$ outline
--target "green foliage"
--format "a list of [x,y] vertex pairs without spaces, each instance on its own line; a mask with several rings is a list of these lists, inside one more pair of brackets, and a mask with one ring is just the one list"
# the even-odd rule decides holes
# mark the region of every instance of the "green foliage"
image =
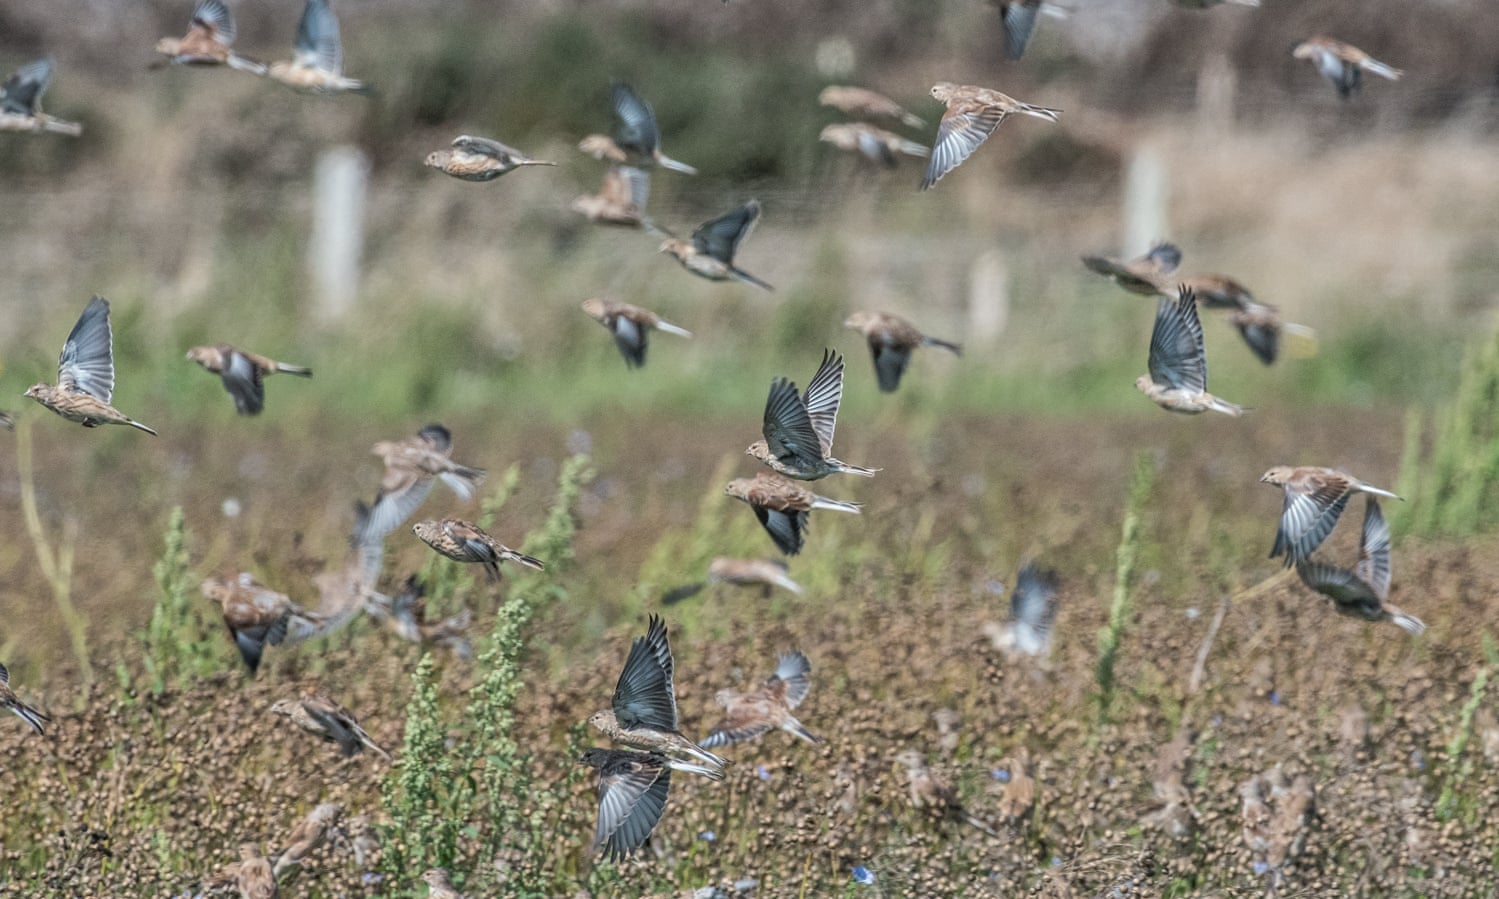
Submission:
[[145,647],[143,662],[152,692],[160,695],[170,683],[178,684],[187,679],[203,677],[220,669],[220,657],[202,622],[192,611],[194,604],[187,547],[189,536],[181,506],[173,508],[164,537],[163,553],[153,567],[153,576],[160,591],[150,622],[142,637]]
[[1098,634],[1099,655],[1095,675],[1098,692],[1098,721],[1100,725],[1107,723],[1115,689],[1115,664],[1119,648],[1132,607],[1132,589],[1140,546],[1141,513],[1149,498],[1154,476],[1154,467],[1149,453],[1139,452],[1135,454],[1133,476],[1123,522],[1121,540],[1117,551],[1115,588],[1108,623]]
[[409,703],[402,750],[395,765],[382,786],[382,800],[390,821],[380,862],[381,871],[394,883],[405,882],[412,872],[430,867],[451,865],[457,854],[459,821],[448,813],[456,783],[454,767],[446,749],[446,730],[439,711],[434,662],[430,653],[424,654],[412,676],[413,692]]
[[1484,699],[1489,672],[1487,667],[1479,671],[1470,688],[1470,697],[1461,710],[1458,728],[1453,734],[1446,748],[1445,761],[1447,768],[1441,793],[1436,804],[1436,813],[1439,820],[1446,821],[1455,818],[1461,809],[1461,789],[1472,774],[1472,761],[1461,758],[1472,735],[1475,716]]

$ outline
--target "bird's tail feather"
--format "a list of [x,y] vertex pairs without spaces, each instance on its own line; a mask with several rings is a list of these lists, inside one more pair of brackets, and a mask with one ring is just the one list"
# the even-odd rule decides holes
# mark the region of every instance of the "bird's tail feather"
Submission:
[[773,292],[774,288],[769,284],[742,270],[734,266],[730,266],[730,270],[734,276],[741,280],[768,291]]
[[472,498],[476,487],[484,482],[487,472],[484,470],[465,466],[455,465],[452,471],[440,473],[439,479],[457,494],[459,498],[466,501]]
[[924,345],[946,349],[956,355],[961,356],[962,349],[960,344],[926,336],[923,341]]
[[126,423],[130,426],[154,436],[158,436],[157,432],[151,428],[135,420],[127,419]]
[[12,707],[13,711],[39,734],[45,734],[44,722],[51,721],[49,717],[24,703],[16,702]]
[[689,175],[694,175],[698,174],[698,170],[692,166],[663,155],[659,155],[657,162],[663,167],[681,173]]
[[1426,625],[1418,618],[1393,607],[1387,607],[1391,622],[1399,626],[1414,636],[1418,636],[1424,632]]
[[544,563],[540,560],[530,556],[517,552],[512,552],[505,558],[538,571],[544,570]]
[[263,63],[231,53],[227,59],[227,63],[231,68],[264,77],[269,68]]
[[278,372],[303,377],[312,377],[313,373],[312,369],[305,367],[287,364],[278,362],[276,366]]
[[658,321],[655,326],[658,330],[686,338],[692,338],[692,333],[686,329],[664,321]]
[[835,500],[821,496],[815,496],[812,505],[812,509],[823,509],[859,514],[863,503]]
[[1390,80],[1398,80],[1404,75],[1403,71],[1371,58],[1367,58],[1361,62],[1361,67],[1370,72]]
[[1026,104],[1020,104],[1015,111],[1025,114],[1044,119],[1056,123],[1062,110]]

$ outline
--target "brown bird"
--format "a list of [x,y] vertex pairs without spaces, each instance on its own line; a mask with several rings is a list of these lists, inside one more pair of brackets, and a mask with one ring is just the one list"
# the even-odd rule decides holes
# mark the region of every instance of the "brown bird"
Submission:
[[203,595],[221,606],[225,624],[252,676],[257,672],[265,645],[279,645],[288,640],[296,642],[315,636],[329,623],[322,615],[301,610],[288,596],[274,591],[259,583],[248,573],[242,573],[233,581],[216,578],[205,579],[200,587]]
[[999,780],[997,808],[1003,821],[1013,827],[1019,826],[1031,816],[1036,800],[1036,782],[1030,771],[1029,751],[1022,745],[1016,749],[1015,754],[1000,761],[996,770],[1003,773],[1003,778]]
[[1283,881],[1284,871],[1302,853],[1315,813],[1315,786],[1309,774],[1299,774],[1288,786],[1284,771],[1277,766],[1265,775],[1269,788],[1269,797],[1274,810],[1274,817],[1270,824],[1268,844],[1265,853],[1265,861],[1271,872],[1271,889],[1277,889]]
[[671,775],[667,758],[657,753],[597,748],[589,748],[580,759],[580,763],[598,769],[599,811],[597,827],[591,851],[603,850],[605,860],[617,861],[643,846],[660,820],[668,797]]
[[922,754],[914,750],[904,750],[896,756],[896,761],[905,767],[908,781],[910,801],[915,808],[927,810],[939,818],[951,818],[963,821],[994,837],[1000,836],[997,831],[971,814],[963,807],[953,786],[947,778],[929,768]]
[[838,472],[872,478],[879,470],[844,463],[831,455],[838,410],[841,404],[845,366],[842,355],[826,348],[821,364],[805,391],[799,394],[794,383],[781,376],[773,380],[762,419],[762,437],[744,451],[782,475],[811,482]]
[[1182,257],[1181,251],[1175,245],[1163,242],[1154,246],[1145,255],[1129,260],[1125,260],[1104,256],[1083,256],[1082,263],[1091,271],[1108,277],[1125,290],[1147,296],[1170,295],[1170,276],[1179,268]]
[[480,137],[461,135],[452,141],[450,149],[434,151],[426,157],[424,164],[461,180],[477,182],[489,182],[522,166],[556,166],[555,162],[537,160],[503,143]]
[[998,7],[1004,32],[1006,57],[1015,61],[1022,57],[1037,23],[1039,16],[1044,14],[1056,18],[1066,18],[1066,10],[1041,0],[990,0]]
[[818,99],[820,105],[832,107],[849,116],[876,116],[897,119],[909,127],[916,128],[925,126],[924,120],[907,111],[891,99],[874,91],[863,88],[846,86],[828,86],[820,92]]
[[1392,81],[1403,77],[1403,72],[1373,58],[1363,51],[1347,43],[1323,36],[1315,36],[1294,47],[1292,52],[1293,58],[1311,61],[1323,76],[1335,85],[1340,97],[1347,100],[1360,89],[1364,70]]
[[741,586],[760,586],[764,597],[769,597],[773,587],[779,587],[800,595],[804,588],[789,577],[787,564],[783,560],[738,559],[716,556],[710,563],[706,580],[676,588],[668,592],[662,599],[663,605],[671,605],[694,596],[709,585],[725,583]]
[[739,280],[769,291],[774,289],[771,285],[736,267],[734,261],[739,245],[753,229],[761,214],[760,203],[753,199],[733,210],[700,225],[688,240],[669,238],[660,245],[659,252],[671,254],[689,271],[706,279],[716,281]]
[[238,413],[242,415],[257,415],[264,407],[264,378],[279,372],[309,378],[313,375],[311,369],[279,362],[264,356],[238,349],[227,343],[209,346],[197,346],[188,351],[186,358],[197,363],[207,371],[220,375],[224,387],[233,399]]
[[413,526],[413,532],[440,554],[456,561],[482,564],[492,581],[500,580],[500,562],[512,561],[538,571],[545,570],[541,561],[505,546],[471,522],[453,518],[439,520],[426,520],[418,522]]
[[447,869],[443,868],[432,868],[423,873],[421,879],[429,888],[428,899],[465,899],[452,884]]
[[880,390],[887,393],[896,391],[914,349],[925,346],[942,348],[961,356],[961,348],[959,344],[923,335],[908,319],[889,313],[865,311],[856,311],[845,320],[844,327],[858,331],[864,335],[872,354]]
[[599,193],[595,195],[582,195],[574,199],[571,205],[572,210],[597,223],[637,228],[669,236],[669,233],[655,225],[646,215],[650,186],[650,173],[647,169],[617,164],[607,168]]
[[287,718],[301,729],[328,742],[338,744],[342,755],[347,758],[362,752],[367,747],[386,759],[390,758],[389,754],[369,737],[349,711],[328,697],[313,691],[306,691],[300,698],[279,700],[271,706],[270,711]]
[[810,689],[811,664],[804,654],[794,651],[780,655],[776,670],[760,687],[747,693],[726,689],[718,691],[714,699],[725,711],[724,716],[699,744],[707,749],[730,745],[751,740],[777,728],[810,743],[820,743],[820,739],[808,731],[790,712],[803,701]]
[[299,24],[293,60],[273,62],[267,72],[269,77],[295,90],[311,93],[336,93],[349,92],[368,96],[373,94],[373,88],[363,82],[343,76],[342,48],[338,21],[327,0],[306,0]]
[[855,122],[827,125],[820,134],[819,140],[831,144],[842,151],[858,153],[870,162],[893,168],[898,164],[898,154],[921,158],[927,157],[930,151],[928,147],[894,133],[863,122]]
[[778,474],[761,472],[753,478],[742,478],[731,481],[725,488],[725,493],[749,504],[754,511],[758,520],[782,552],[788,555],[798,555],[804,544],[804,534],[810,512],[816,508],[859,514],[862,503],[839,501],[820,496]]
[[[619,743],[661,754],[669,767],[702,775],[714,780],[721,780],[727,760],[704,749],[680,732],[673,680],[673,660],[664,622],[654,614],[650,616],[647,634],[634,640],[612,698],[611,708],[596,712],[588,718],[588,724]],[[699,765],[682,761],[679,756],[686,756],[705,764]]]
[[583,302],[582,307],[585,312],[609,330],[628,367],[641,367],[645,364],[649,331],[653,329],[687,338],[693,337],[690,331],[665,321],[652,311],[627,303],[607,299],[591,298]]
[[52,117],[42,112],[41,99],[50,84],[52,73],[52,59],[44,58],[24,65],[0,85],[0,131],[52,132],[76,137],[82,134],[81,125]]
[[108,301],[95,295],[72,329],[59,357],[57,386],[36,383],[24,394],[60,416],[89,428],[110,424],[127,425],[155,436],[157,432],[119,412],[111,404],[115,379],[112,351],[112,335]]
[[199,0],[194,9],[187,33],[183,38],[162,37],[154,49],[166,59],[151,64],[153,68],[175,65],[211,66],[224,65],[257,75],[266,75],[266,65],[239,56],[232,51],[236,33],[235,21],[229,8],[220,0]]
[[1136,388],[1165,410],[1186,414],[1197,414],[1210,410],[1236,417],[1242,415],[1244,408],[1207,393],[1207,368],[1203,335],[1195,295],[1189,288],[1182,287],[1176,301],[1164,296],[1160,299],[1149,352],[1148,373],[1137,378]]
[[613,110],[616,118],[616,128],[612,138],[604,135],[589,135],[580,142],[579,149],[599,159],[641,168],[658,166],[689,175],[697,175],[697,170],[691,166],[666,156],[660,150],[660,132],[652,107],[628,84],[617,82],[612,85],[611,93]]
[[469,500],[487,475],[484,470],[452,462],[452,434],[444,425],[434,423],[423,427],[415,436],[395,441],[381,441],[372,446],[372,453],[383,460],[385,468],[380,489],[371,507],[359,507],[360,526],[356,529],[355,544],[362,545],[378,540],[395,531],[421,504],[430,493],[436,480],[442,480],[461,500]]
[[1361,536],[1359,558],[1354,569],[1350,570],[1312,559],[1298,561],[1296,567],[1299,577],[1308,587],[1333,600],[1335,609],[1342,614],[1370,621],[1390,621],[1414,635],[1420,635],[1426,628],[1422,621],[1387,602],[1391,578],[1390,530],[1377,501],[1371,495],[1366,501],[1366,513]]
[[253,843],[245,843],[240,846],[240,855],[241,859],[237,881],[237,886],[242,899],[277,899],[279,892],[270,861],[262,855],[258,846]]
[[342,813],[342,806],[336,802],[326,802],[318,805],[296,825],[285,841],[286,847],[276,859],[272,873],[278,877],[288,869],[300,865],[302,861],[324,843],[330,830],[335,828]]
[[1283,511],[1270,558],[1275,558],[1284,554],[1286,567],[1308,559],[1332,531],[1352,494],[1360,492],[1403,500],[1395,493],[1365,483],[1344,472],[1330,468],[1306,466],[1274,466],[1263,474],[1259,482],[1282,487],[1284,491]]
[[9,676],[8,669],[0,663],[0,707],[8,708],[34,729],[39,734],[45,734],[44,722],[50,722],[50,718],[19,699],[9,684]]
[[1007,116],[1018,113],[1037,117],[1053,122],[1058,121],[1059,110],[1022,103],[1000,92],[985,88],[941,82],[932,87],[931,96],[947,106],[932,149],[930,163],[920,186],[922,190],[930,189],[943,177],[971,156],[998,127]]
[[467,660],[472,657],[472,645],[466,634],[472,620],[471,610],[464,608],[456,615],[434,622],[427,620],[423,583],[414,575],[410,575],[400,591],[394,596],[374,595],[365,610],[378,621],[387,622],[398,637],[413,643],[436,646],[450,651],[459,658]]
[[1229,277],[1216,274],[1206,274],[1184,278],[1179,282],[1194,291],[1201,307],[1212,309],[1231,310],[1230,320],[1252,352],[1266,365],[1272,364],[1278,357],[1282,333],[1290,334],[1310,343],[1314,348],[1316,341],[1315,331],[1305,326],[1283,321],[1276,307],[1257,302],[1248,288]]

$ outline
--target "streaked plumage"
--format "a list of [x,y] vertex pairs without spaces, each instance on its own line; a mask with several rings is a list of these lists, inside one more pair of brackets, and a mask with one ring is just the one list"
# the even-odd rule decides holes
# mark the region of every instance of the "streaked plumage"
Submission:
[[344,76],[339,23],[327,0],[306,0],[298,28],[293,60],[272,62],[267,71],[269,77],[295,90],[313,93],[355,93],[370,96],[374,91],[368,84]]
[[426,157],[424,165],[441,171],[458,179],[476,182],[489,182],[522,166],[555,166],[557,163],[535,159],[509,146],[494,140],[467,135],[461,135],[453,140],[449,149],[434,151]]
[[349,711],[325,695],[308,690],[298,698],[279,700],[271,706],[270,711],[287,718],[301,729],[328,742],[338,744],[343,757],[352,757],[367,747],[388,760],[390,755],[369,737]]
[[1011,827],[1019,826],[1031,816],[1036,801],[1036,782],[1030,771],[1029,751],[1023,746],[1019,746],[1012,755],[1003,759],[996,766],[1008,776],[998,787],[997,809],[1002,820]]
[[920,158],[928,157],[930,151],[928,147],[894,133],[863,122],[829,124],[820,133],[819,140],[831,144],[842,151],[858,153],[870,162],[893,168],[898,164],[900,154]]
[[428,899],[465,899],[452,884],[447,869],[443,868],[432,868],[423,873],[421,879],[429,888]]
[[[722,770],[727,761],[699,746],[681,732],[673,681],[673,659],[664,622],[654,614],[649,619],[647,634],[634,640],[612,698],[610,709],[596,712],[588,718],[588,724],[620,744],[660,753],[668,766],[719,780],[723,778]],[[681,761],[681,755],[697,760],[701,765]]]
[[308,856],[325,843],[330,831],[337,825],[343,809],[338,802],[325,802],[318,805],[297,824],[284,842],[286,847],[279,853],[274,864],[273,874],[279,877],[285,871],[300,864]]
[[843,392],[844,361],[841,355],[826,348],[821,364],[805,391],[799,394],[794,383],[781,376],[773,380],[763,415],[762,437],[747,448],[746,453],[767,465],[778,473],[809,482],[838,472],[872,478],[878,470],[847,464],[831,456],[837,415]]
[[832,107],[849,116],[876,116],[897,119],[909,127],[916,128],[925,126],[924,120],[907,111],[890,98],[869,89],[847,86],[828,86],[820,92],[818,99],[820,105]]
[[971,814],[963,807],[953,786],[947,778],[931,769],[927,764],[923,755],[915,750],[904,750],[896,756],[896,761],[904,766],[908,782],[910,803],[916,808],[926,810],[939,819],[951,818],[963,821],[994,837],[1000,836],[993,828]]
[[583,310],[609,330],[628,367],[640,367],[645,364],[649,331],[653,329],[687,338],[692,336],[691,332],[665,321],[652,311],[627,303],[607,299],[591,298],[582,303]]
[[670,237],[668,232],[654,224],[646,214],[650,188],[650,173],[646,169],[614,163],[606,171],[598,194],[580,195],[572,201],[571,209],[596,223],[643,229]]
[[51,721],[50,717],[44,714],[20,700],[9,684],[9,676],[8,669],[0,663],[0,707],[6,708],[12,711],[35,730],[39,734],[45,734],[44,723]]
[[922,190],[930,189],[943,177],[971,156],[978,148],[999,126],[1006,117],[1012,114],[1026,114],[1053,122],[1058,121],[1059,110],[1023,103],[995,90],[974,86],[940,82],[932,87],[931,96],[947,106],[931,151],[930,163],[920,186]]
[[697,175],[697,170],[691,166],[666,156],[660,150],[660,132],[652,106],[628,84],[617,82],[611,87],[611,102],[616,121],[616,126],[613,136],[589,135],[580,142],[579,149],[597,158],[640,168],[649,168],[658,166],[689,175]]
[[671,254],[689,271],[709,280],[717,281],[740,280],[769,291],[774,289],[771,285],[736,267],[734,261],[739,245],[753,229],[761,214],[760,203],[753,199],[723,215],[705,222],[694,231],[690,239],[669,238],[660,245],[659,252]]
[[279,645],[286,641],[297,642],[317,635],[327,622],[322,615],[305,611],[292,602],[288,596],[274,591],[259,583],[249,573],[242,573],[232,581],[209,577],[202,582],[201,591],[206,598],[220,605],[226,626],[252,676],[257,672],[265,645]]
[[907,367],[914,349],[923,346],[939,347],[961,356],[961,348],[959,344],[923,335],[908,319],[890,313],[866,311],[855,311],[846,320],[843,326],[863,333],[872,355],[880,390],[888,393],[896,390]]
[[0,85],[0,131],[51,132],[77,137],[82,133],[81,125],[52,117],[42,112],[41,99],[51,82],[53,64],[51,58],[43,58],[24,65]]
[[57,386],[38,382],[23,394],[61,416],[89,428],[110,424],[126,425],[156,436],[155,430],[122,414],[111,405],[115,379],[112,351],[112,333],[108,301],[96,295],[92,299],[69,334],[59,358]]
[[1147,296],[1170,295],[1170,277],[1179,268],[1182,258],[1181,251],[1173,244],[1164,242],[1154,246],[1145,255],[1129,260],[1125,260],[1104,256],[1083,256],[1082,263],[1091,271],[1108,277],[1125,290]]
[[492,581],[500,580],[500,563],[507,561],[515,562],[538,571],[545,570],[541,561],[506,546],[472,523],[456,518],[439,520],[424,520],[413,525],[413,532],[438,553],[456,561],[482,564]]
[[264,64],[238,56],[231,50],[237,33],[232,13],[222,0],[199,0],[193,11],[189,27],[183,38],[162,37],[156,45],[156,52],[166,58],[155,66],[176,65],[211,66],[224,65],[256,75],[265,75],[268,69]]
[[744,693],[729,689],[719,690],[714,699],[725,711],[723,717],[699,744],[706,748],[731,745],[756,738],[777,727],[798,738],[814,744],[822,741],[804,727],[791,713],[803,700],[810,689],[811,664],[804,654],[794,651],[780,655],[775,672],[757,689]]
[[1398,80],[1403,76],[1403,72],[1373,58],[1358,48],[1344,42],[1323,36],[1314,36],[1295,47],[1291,54],[1297,59],[1309,60],[1316,66],[1319,72],[1333,84],[1343,99],[1350,99],[1361,87],[1363,72],[1367,71],[1389,80]]
[[1195,414],[1210,410],[1236,417],[1243,414],[1243,408],[1207,393],[1207,370],[1203,334],[1198,314],[1195,293],[1183,286],[1176,301],[1164,296],[1159,301],[1149,354],[1149,374],[1140,376],[1136,382],[1137,388],[1159,406],[1173,412]]
[[580,759],[580,763],[598,769],[599,810],[597,827],[591,851],[602,851],[605,860],[618,861],[643,846],[660,820],[667,800],[671,777],[667,757],[651,752],[589,748]]
[[279,372],[309,378],[313,375],[311,369],[281,362],[225,344],[194,347],[188,351],[186,358],[197,363],[205,369],[220,376],[224,387],[233,399],[238,413],[242,415],[257,415],[264,407],[264,378]]
[[361,510],[361,527],[356,531],[355,543],[364,543],[382,538],[393,532],[417,509],[430,493],[436,480],[440,480],[462,500],[469,500],[487,475],[484,470],[452,462],[452,434],[444,425],[434,423],[424,426],[415,436],[393,441],[380,441],[373,446],[371,452],[383,460],[385,468],[380,489],[372,506]]
[[1246,344],[1260,361],[1267,365],[1272,364],[1278,358],[1283,332],[1297,337],[1315,347],[1316,339],[1315,331],[1305,326],[1283,321],[1279,311],[1273,306],[1257,302],[1247,287],[1227,276],[1216,274],[1205,274],[1184,278],[1179,282],[1194,291],[1202,308],[1229,310],[1230,322],[1238,331]]
[[1274,466],[1263,474],[1259,482],[1282,487],[1284,491],[1284,503],[1279,526],[1269,558],[1277,558],[1284,554],[1286,567],[1307,560],[1332,531],[1352,494],[1362,492],[1402,500],[1397,494],[1365,483],[1342,471],[1330,468],[1307,466]]
[[1331,599],[1339,613],[1369,621],[1390,621],[1413,635],[1420,635],[1426,628],[1421,620],[1388,603],[1391,575],[1390,530],[1377,501],[1371,496],[1366,499],[1366,512],[1361,535],[1359,557],[1354,569],[1350,570],[1313,559],[1299,561],[1296,565],[1298,575],[1309,588]]
[[242,899],[278,899],[279,891],[270,861],[262,855],[258,846],[253,843],[243,843],[240,848],[240,856],[241,860],[236,884]]
[[1049,655],[1052,643],[1052,630],[1057,610],[1057,577],[1055,572],[1042,569],[1032,561],[1020,568],[1011,596],[1008,620],[1002,625],[986,624],[985,631],[996,649],[1006,653],[1042,657]]
[[725,488],[725,493],[749,504],[754,511],[758,520],[782,552],[788,555],[798,555],[804,544],[804,534],[810,512],[817,508],[859,514],[862,504],[833,500],[816,494],[779,474],[761,472],[753,478],[742,478],[731,481]]

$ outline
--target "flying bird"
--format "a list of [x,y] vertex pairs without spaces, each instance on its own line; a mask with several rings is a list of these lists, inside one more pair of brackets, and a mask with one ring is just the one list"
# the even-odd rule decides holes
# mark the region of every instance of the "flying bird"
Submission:
[[307,0],[299,23],[293,60],[272,62],[267,72],[269,77],[295,90],[310,93],[336,93],[349,92],[368,96],[374,93],[372,86],[343,75],[342,49],[338,21],[327,0]]
[[763,415],[762,436],[744,451],[780,474],[810,482],[838,472],[872,478],[878,470],[843,463],[831,455],[837,416],[842,397],[844,368],[843,356],[826,348],[821,364],[805,391],[799,394],[794,383],[781,376],[773,380]]
[[[588,718],[588,724],[618,743],[660,754],[668,767],[700,774],[714,780],[721,780],[727,760],[704,749],[681,733],[673,681],[673,659],[664,622],[654,614],[649,619],[647,634],[634,640],[612,698],[611,708],[596,712]],[[683,761],[684,756],[702,764]]]
[[76,137],[82,134],[81,125],[52,117],[42,112],[41,99],[50,84],[53,64],[51,58],[43,58],[24,65],[0,85],[0,131],[22,131],[35,132],[48,131]]
[[1011,596],[1008,620],[1002,625],[991,622],[983,628],[996,649],[1005,653],[1041,657],[1049,655],[1052,642],[1052,631],[1057,611],[1056,595],[1058,586],[1056,573],[1041,568],[1033,562],[1028,562],[1019,571]]
[[1174,244],[1163,242],[1154,246],[1144,255],[1128,261],[1106,256],[1083,256],[1082,263],[1091,271],[1109,278],[1125,290],[1147,296],[1170,295],[1170,277],[1179,268],[1182,258],[1181,251]]
[[775,672],[758,689],[745,693],[729,689],[719,690],[714,699],[725,711],[723,717],[700,744],[707,749],[753,740],[777,727],[798,738],[814,744],[822,741],[804,727],[792,714],[810,691],[811,664],[807,657],[800,652],[793,651],[780,655]]
[[242,899],[277,899],[279,892],[271,863],[261,852],[259,847],[253,843],[243,843],[240,848],[240,861],[237,884]]
[[762,472],[753,477],[732,480],[725,488],[725,493],[749,504],[761,524],[781,551],[788,555],[798,555],[804,544],[804,535],[810,512],[817,508],[859,514],[862,503],[837,501],[819,495],[778,474]]
[[942,348],[961,356],[961,348],[959,344],[923,335],[908,319],[889,313],[865,311],[856,311],[845,320],[844,327],[863,333],[872,354],[880,390],[889,393],[896,390],[907,367],[914,349],[925,346]]
[[970,813],[962,806],[956,790],[946,777],[932,770],[927,764],[922,754],[915,750],[904,750],[896,756],[896,761],[906,768],[911,805],[919,809],[924,809],[943,819],[950,818],[963,821],[994,837],[1000,836],[997,831]]
[[1404,499],[1392,492],[1367,484],[1343,471],[1324,467],[1302,466],[1274,466],[1263,474],[1259,482],[1281,487],[1284,491],[1284,502],[1279,526],[1269,558],[1277,558],[1284,554],[1286,567],[1309,559],[1334,528],[1352,494],[1360,492],[1397,499]]
[[690,331],[665,321],[652,311],[627,303],[606,299],[592,298],[583,302],[582,307],[585,312],[609,330],[629,368],[641,367],[645,364],[649,332],[654,329],[686,338],[693,337]]
[[652,752],[590,748],[584,752],[579,762],[598,770],[599,811],[596,831],[591,852],[602,850],[605,860],[617,861],[643,846],[659,822],[664,810],[670,786],[670,764],[665,756]]
[[693,232],[690,239],[669,238],[660,245],[659,252],[672,254],[687,270],[704,278],[715,281],[740,280],[769,291],[775,288],[735,266],[734,261],[739,245],[753,229],[761,214],[760,203],[753,199],[725,214],[702,224]]
[[671,605],[688,599],[712,584],[725,583],[741,586],[761,586],[763,597],[769,597],[772,587],[779,587],[800,595],[804,591],[800,584],[790,578],[787,565],[783,560],[739,559],[724,557],[715,557],[710,563],[706,580],[682,586],[669,591],[662,599],[663,605]]
[[919,128],[925,125],[924,120],[907,111],[892,99],[869,89],[849,86],[828,86],[820,92],[818,99],[820,105],[831,107],[849,116],[871,116],[897,119],[908,127]]
[[535,159],[509,146],[494,140],[462,134],[453,140],[449,149],[434,151],[425,158],[424,165],[459,179],[476,182],[489,182],[522,166],[556,166],[555,162]]
[[239,415],[257,415],[264,409],[264,378],[279,372],[306,378],[312,377],[312,369],[281,362],[225,344],[192,347],[185,358],[197,363],[206,370],[220,376],[225,390],[232,396]]
[[1284,321],[1276,307],[1256,301],[1249,289],[1232,278],[1217,274],[1204,274],[1181,279],[1180,283],[1193,290],[1201,307],[1229,311],[1231,324],[1237,329],[1246,344],[1260,361],[1267,365],[1274,363],[1278,357],[1283,333],[1297,337],[1315,347],[1316,335],[1312,329],[1303,325]]
[[921,190],[930,189],[943,177],[971,156],[978,148],[999,126],[1006,117],[1012,114],[1026,114],[1053,122],[1058,121],[1059,110],[1022,103],[1000,92],[985,88],[941,82],[931,88],[932,97],[946,105],[947,109],[941,120],[937,136],[932,148],[929,166],[920,186]]
[[1183,286],[1176,301],[1163,296],[1159,302],[1149,353],[1149,374],[1140,376],[1136,382],[1137,389],[1165,410],[1186,414],[1197,414],[1210,410],[1237,417],[1243,414],[1243,408],[1208,393],[1206,357],[1195,294]]
[[206,578],[200,586],[204,597],[220,605],[225,624],[252,676],[256,673],[266,645],[279,645],[288,640],[296,642],[315,636],[331,623],[324,616],[301,609],[288,596],[265,587],[247,573],[242,573],[235,579]]
[[264,64],[238,56],[232,49],[236,34],[236,26],[232,13],[222,0],[199,0],[193,11],[188,30],[182,38],[162,37],[155,46],[156,52],[165,58],[153,64],[153,68],[175,65],[210,66],[224,65],[256,75],[265,75],[268,69]]
[[598,194],[580,195],[572,201],[571,209],[592,221],[602,224],[638,228],[669,236],[669,233],[655,225],[646,215],[650,186],[650,173],[646,169],[613,163],[606,171]]
[[921,158],[929,156],[930,151],[928,147],[894,133],[863,122],[829,124],[820,133],[819,140],[828,143],[845,152],[858,153],[869,162],[892,168],[897,166],[900,154]]
[[578,149],[599,159],[641,168],[658,166],[689,175],[697,174],[696,168],[666,156],[660,150],[660,132],[652,106],[628,84],[617,82],[612,85],[612,106],[617,121],[613,137],[602,135],[589,135],[580,142]]
[[440,480],[462,500],[469,500],[487,475],[484,470],[452,462],[452,434],[444,425],[434,423],[424,426],[415,436],[393,441],[380,441],[373,446],[371,452],[382,459],[385,469],[380,489],[371,507],[360,507],[360,526],[356,528],[355,543],[361,544],[380,539],[393,532],[417,509],[430,493],[436,480]]
[[58,381],[55,386],[43,383],[34,384],[24,394],[60,416],[89,428],[110,424],[126,425],[155,436],[157,432],[119,412],[111,404],[115,380],[112,350],[112,334],[108,300],[94,296],[72,329],[60,354],[58,366]]
[[500,562],[512,561],[538,571],[544,570],[544,564],[539,560],[507,547],[475,525],[460,519],[448,518],[440,520],[426,520],[418,522],[413,526],[413,532],[439,554],[459,562],[482,563],[492,582],[500,580]]
[[1367,71],[1389,80],[1398,80],[1403,76],[1403,72],[1373,58],[1363,51],[1347,43],[1323,36],[1315,36],[1296,46],[1292,52],[1293,58],[1311,61],[1323,76],[1335,86],[1341,98],[1350,99],[1361,87],[1363,72]]
[[1008,59],[1017,60],[1022,57],[1041,14],[1057,18],[1066,18],[1067,13],[1063,8],[1038,0],[990,0],[998,7],[1005,38],[1005,54]]
[[45,734],[44,722],[50,722],[51,718],[20,700],[9,684],[9,676],[8,669],[0,663],[0,707],[8,708],[34,729],[39,734]]
[[1388,603],[1391,575],[1390,530],[1377,500],[1370,496],[1366,502],[1366,512],[1361,535],[1359,558],[1353,570],[1310,559],[1297,562],[1296,569],[1302,581],[1311,589],[1333,600],[1335,609],[1342,614],[1370,621],[1390,621],[1413,635],[1421,635],[1426,625],[1419,619]]
[[367,748],[389,760],[389,754],[369,737],[352,713],[328,697],[314,691],[308,691],[298,698],[278,700],[269,708],[272,713],[285,717],[301,729],[328,742],[337,743],[344,758],[352,757]]

